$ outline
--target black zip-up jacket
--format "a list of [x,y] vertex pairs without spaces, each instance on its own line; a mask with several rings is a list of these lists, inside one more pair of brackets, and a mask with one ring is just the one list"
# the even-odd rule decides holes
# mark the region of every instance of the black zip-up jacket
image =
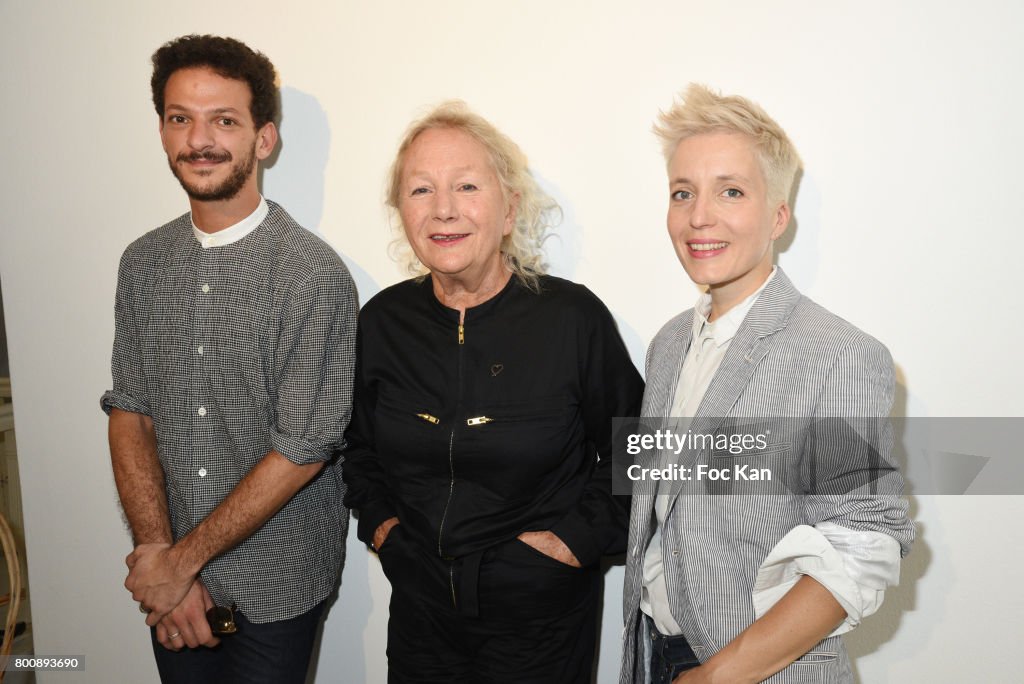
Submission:
[[405,532],[443,558],[459,558],[506,541],[525,531],[552,530],[586,567],[602,556],[625,550],[629,499],[611,494],[611,441],[613,416],[638,416],[644,385],[604,304],[586,288],[559,278],[542,276],[539,295],[523,286],[515,276],[497,296],[467,311],[461,327],[458,311],[445,307],[435,298],[429,276],[421,281],[409,280],[383,290],[366,304],[359,317],[353,415],[346,436],[343,476],[347,484],[346,505],[359,511],[358,537],[369,545],[378,524],[396,515]]

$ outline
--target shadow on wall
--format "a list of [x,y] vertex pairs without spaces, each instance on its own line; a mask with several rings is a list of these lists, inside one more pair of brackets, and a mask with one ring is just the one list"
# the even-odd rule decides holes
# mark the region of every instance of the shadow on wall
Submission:
[[[316,97],[286,86],[281,91],[280,143],[275,151],[262,166],[260,180],[264,195],[282,205],[299,224],[324,240],[321,224],[324,208],[326,166],[329,158],[331,137],[327,116]],[[328,599],[327,617],[316,646],[313,662],[317,664],[310,676],[310,681],[338,681],[339,674],[345,681],[366,681],[366,640],[369,617],[374,609],[369,583],[368,555],[360,542],[348,544],[341,585]],[[356,284],[361,303],[381,289],[366,271],[335,247],[345,262]]]
[[[821,229],[821,214],[822,200],[819,186],[801,170],[797,174],[790,200],[791,217],[790,224],[785,232],[775,243],[775,263],[782,266],[791,280],[803,293],[812,292],[816,283],[820,259],[818,242]],[[790,250],[799,235],[799,248]]]
[[582,230],[577,220],[573,206],[554,183],[531,169],[531,173],[543,191],[558,203],[560,210],[550,218],[556,224],[550,227],[543,246],[549,274],[575,281],[575,275],[581,259],[582,249]]
[[[900,584],[887,590],[884,602],[878,613],[867,618],[861,626],[846,635],[845,640],[858,682],[864,681],[857,668],[857,660],[878,650],[895,637],[904,614],[915,609],[917,605],[917,588],[920,581],[932,565],[933,555],[926,530],[920,523],[916,523],[916,537],[909,556],[901,561]],[[898,363],[895,368],[896,380],[894,401],[891,416],[905,417],[909,398],[906,377]],[[930,637],[929,633],[919,633],[912,635],[904,633],[899,638],[904,643],[911,639],[921,649],[903,653],[903,658],[911,658],[923,651]],[[909,516],[914,521],[918,516],[920,508],[917,497],[913,496],[914,483],[908,481],[906,494],[909,504]],[[907,456],[897,435],[894,457],[902,471],[906,472]],[[953,572],[949,567],[944,574]]]
[[[277,148],[261,167],[261,185],[264,195],[282,205],[298,223],[330,244],[321,228],[324,207],[326,167],[329,159],[331,138],[327,115],[315,97],[291,87],[282,87],[281,95],[280,141]],[[352,259],[332,244],[344,261],[356,284],[361,305],[381,289],[371,276]]]
[[[573,205],[551,181],[535,172],[531,171],[541,188],[558,203],[561,209],[560,222],[552,227],[544,242],[544,248],[549,274],[586,285],[578,280],[576,274],[582,259],[584,230],[577,220]],[[635,366],[643,373],[646,350],[646,341],[627,323],[626,319],[612,311],[620,334]],[[557,214],[554,219],[560,219]]]

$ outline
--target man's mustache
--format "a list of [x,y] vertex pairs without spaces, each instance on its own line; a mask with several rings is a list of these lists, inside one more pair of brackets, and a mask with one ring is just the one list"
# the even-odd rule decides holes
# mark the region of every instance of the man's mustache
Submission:
[[232,157],[229,152],[222,152],[205,151],[201,152],[183,153],[178,155],[176,159],[179,162],[211,161],[216,162],[222,162],[231,161]]

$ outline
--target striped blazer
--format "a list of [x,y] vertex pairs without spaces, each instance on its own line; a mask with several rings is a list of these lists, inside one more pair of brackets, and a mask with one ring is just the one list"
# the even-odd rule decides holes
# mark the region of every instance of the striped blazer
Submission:
[[[691,428],[696,433],[715,432],[728,418],[785,417],[781,448],[737,454],[696,448],[678,457],[694,468],[699,464],[763,462],[785,467],[778,459],[805,460],[809,436],[824,419],[889,416],[894,390],[893,362],[884,345],[800,294],[780,268],[741,324],[696,413]],[[825,489],[788,495],[706,495],[707,482],[693,480],[675,483],[662,536],[665,578],[672,615],[702,663],[724,646],[755,620],[751,596],[758,570],[773,546],[795,527],[828,521],[851,529],[883,532],[895,538],[905,556],[915,533],[902,494],[903,479],[894,470],[867,487],[846,489],[839,495]],[[625,626],[620,684],[649,682],[649,634],[639,609],[644,554],[657,524],[653,511],[656,483],[641,479],[634,486],[623,599]],[[683,360],[689,347],[694,313],[691,309],[668,321],[648,347],[643,417],[661,417],[670,411]],[[854,681],[850,663],[839,636],[827,637],[804,656],[766,681],[777,683]],[[823,468],[857,470],[842,449],[821,459]],[[892,447],[891,431],[883,427],[871,447],[885,459]]]

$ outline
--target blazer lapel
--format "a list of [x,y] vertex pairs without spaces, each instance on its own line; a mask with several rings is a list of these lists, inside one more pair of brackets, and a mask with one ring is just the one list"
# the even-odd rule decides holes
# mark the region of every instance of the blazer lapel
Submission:
[[[647,369],[646,387],[640,416],[650,428],[656,420],[663,420],[670,410],[682,365],[691,341],[693,310],[680,317],[672,336],[665,345],[666,350],[663,357],[656,356],[650,359]],[[653,513],[658,481],[645,478],[634,482],[631,515],[630,548],[636,557],[645,550],[657,523]],[[652,451],[643,464],[648,467],[658,467],[660,454]]]
[[[780,268],[772,280],[761,293],[735,335],[698,408],[691,426],[694,434],[712,434],[719,428],[748,385],[753,374],[761,361],[772,347],[772,335],[785,327],[800,295]],[[672,497],[677,496],[683,483],[677,480],[672,487]]]
[[666,417],[670,411],[681,368],[692,339],[692,324],[694,313],[691,309],[680,317],[672,338],[666,345],[668,350],[664,359],[653,359],[648,369],[647,390],[644,395],[641,416],[646,417]]

